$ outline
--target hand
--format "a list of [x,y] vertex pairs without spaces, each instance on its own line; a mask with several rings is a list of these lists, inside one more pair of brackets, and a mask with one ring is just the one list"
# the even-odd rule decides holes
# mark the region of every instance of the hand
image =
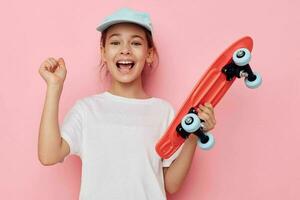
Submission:
[[64,81],[66,77],[67,71],[65,65],[64,59],[62,58],[57,59],[59,60],[55,60],[55,59],[51,57],[47,59],[46,59],[41,65],[39,69],[39,73],[49,86],[50,85],[63,85]]
[[205,103],[205,105],[200,105],[198,109],[198,114],[199,118],[200,118],[205,121],[204,124],[203,131],[206,132],[210,131],[211,130],[215,127],[216,123],[214,112],[214,110],[213,106],[209,103]]

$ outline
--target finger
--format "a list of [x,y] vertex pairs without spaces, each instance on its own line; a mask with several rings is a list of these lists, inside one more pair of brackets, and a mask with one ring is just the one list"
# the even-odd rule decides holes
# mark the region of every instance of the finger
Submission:
[[209,130],[213,128],[214,128],[215,124],[213,118],[208,114],[204,112],[201,112],[201,110],[198,114],[199,118],[203,119],[204,121],[204,128],[205,130]]
[[56,64],[50,59],[52,58],[47,58],[46,62],[51,65],[49,66],[52,67]]
[[214,109],[211,103],[209,102],[207,102],[203,105],[207,108],[210,109],[212,113],[214,113]]
[[51,71],[51,72],[55,72],[55,71],[58,66],[58,62],[53,58],[51,57],[48,59],[51,64],[52,64]]
[[198,115],[201,119],[205,120],[209,118],[209,114],[207,113],[203,110],[202,109],[200,105],[197,109]]
[[[204,110],[204,111],[208,113],[212,119],[213,122],[216,123],[214,112],[214,109],[211,103],[205,103]],[[208,110],[211,112],[207,112],[207,108]]]
[[212,113],[211,109],[207,107],[200,104],[199,106],[200,110],[206,113],[211,114],[212,114]]
[[210,117],[207,113],[199,111],[201,112],[198,113],[198,117],[203,120],[204,120],[204,123],[208,124],[206,125],[211,125],[212,123]]
[[48,71],[49,71],[52,65],[51,64],[47,59],[42,66],[42,69]]
[[49,73],[48,66],[47,68],[46,64],[44,64],[43,67],[40,68],[39,72],[42,76],[42,77],[47,79],[51,73],[50,71]]
[[203,124],[202,129],[202,130],[207,131],[208,131],[214,128],[214,127],[211,123],[210,125],[208,121],[201,123]]
[[52,64],[50,60],[48,58],[47,61],[46,59],[42,65],[42,68],[46,69],[48,71],[52,68]]
[[202,105],[199,105],[199,107],[200,111],[205,113],[209,115],[210,118],[214,120],[215,116],[214,118],[214,113],[211,111],[212,110]]
[[54,67],[58,65],[58,62],[53,58],[51,57],[47,60],[49,60],[49,63],[50,61],[53,67]]

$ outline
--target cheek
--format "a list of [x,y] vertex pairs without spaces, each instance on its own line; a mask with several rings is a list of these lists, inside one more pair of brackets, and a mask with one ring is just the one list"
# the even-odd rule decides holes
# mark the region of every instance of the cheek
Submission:
[[107,62],[113,62],[114,58],[116,54],[116,50],[108,49],[110,50],[107,50],[105,54],[105,59],[106,57]]
[[140,60],[144,60],[147,56],[147,49],[139,49],[137,50],[136,50],[135,54],[137,58],[142,59]]

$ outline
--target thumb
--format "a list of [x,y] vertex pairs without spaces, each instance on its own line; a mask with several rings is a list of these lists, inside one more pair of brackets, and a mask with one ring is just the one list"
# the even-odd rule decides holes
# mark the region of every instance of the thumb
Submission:
[[65,63],[63,58],[59,58],[58,61],[59,67],[64,68],[65,70],[66,66],[65,68]]

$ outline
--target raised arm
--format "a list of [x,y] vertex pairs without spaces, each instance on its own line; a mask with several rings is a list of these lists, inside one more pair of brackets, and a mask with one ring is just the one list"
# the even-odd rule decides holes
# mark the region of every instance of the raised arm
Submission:
[[49,58],[43,62],[39,70],[40,74],[47,83],[47,88],[43,111],[42,113],[39,130],[38,147],[38,157],[40,161],[43,165],[53,165],[59,162],[63,161],[64,157],[70,153],[70,149],[67,143],[62,139],[59,128],[58,116],[59,104],[60,97],[63,89],[63,86],[66,75],[66,69],[63,58],[56,60],[53,58]]

